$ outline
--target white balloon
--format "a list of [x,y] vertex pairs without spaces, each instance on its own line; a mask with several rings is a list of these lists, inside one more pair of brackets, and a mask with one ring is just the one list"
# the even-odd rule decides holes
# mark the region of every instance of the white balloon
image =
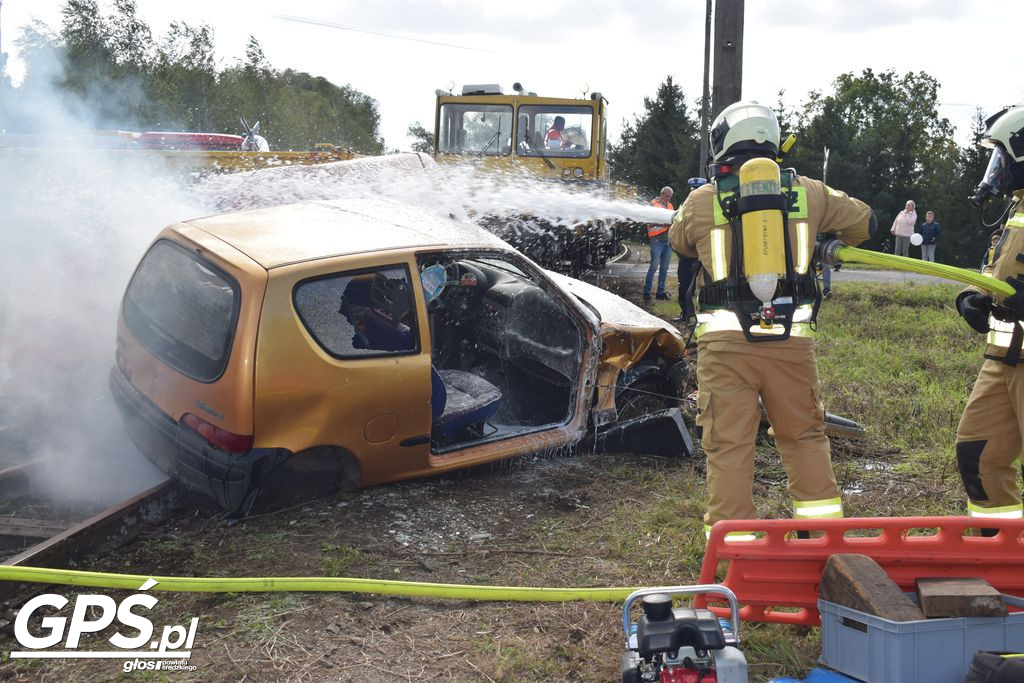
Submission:
[[910,236],[910,241],[912,245],[916,246],[920,246],[923,242],[923,236],[919,233],[915,233]]

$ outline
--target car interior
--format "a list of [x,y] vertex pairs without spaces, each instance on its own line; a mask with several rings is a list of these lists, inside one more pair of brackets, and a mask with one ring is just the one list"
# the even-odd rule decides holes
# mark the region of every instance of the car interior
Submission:
[[565,304],[538,285],[535,280],[512,263],[493,256],[481,257],[459,254],[432,255],[419,259],[420,276],[428,306],[428,321],[432,346],[432,450],[439,454],[468,445],[548,428],[567,421],[572,415],[579,379],[584,335],[579,324],[568,314]]

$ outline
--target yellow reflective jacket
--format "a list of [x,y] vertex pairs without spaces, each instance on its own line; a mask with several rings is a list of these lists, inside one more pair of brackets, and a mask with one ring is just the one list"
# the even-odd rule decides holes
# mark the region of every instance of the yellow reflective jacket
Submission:
[[[994,263],[985,267],[982,272],[1002,281],[1011,276],[1024,277],[1024,264],[1016,257],[1024,251],[1024,208],[1018,203],[1017,210],[1007,222],[1002,236],[996,248]],[[984,356],[994,360],[1001,360],[1006,356],[1012,335],[1014,325],[1020,325],[1024,323],[1002,322],[990,316],[989,321],[990,331],[987,336],[987,344]],[[1004,298],[1001,294],[992,295],[994,303],[1000,304]],[[973,291],[985,294],[991,294],[974,287],[968,287],[965,291]]]
[[[857,245],[869,237],[871,210],[865,203],[827,186],[820,181],[796,175],[791,186],[798,200],[787,216],[794,271],[797,275],[808,274],[818,233],[830,233],[848,245]],[[691,192],[675,215],[669,231],[669,240],[674,250],[685,256],[698,259],[713,283],[728,277],[732,254],[732,232],[717,200],[715,183],[709,183]],[[705,333],[740,339],[744,338],[736,322],[736,330],[711,328]],[[809,336],[809,324],[794,323],[793,336]],[[697,292],[705,280],[703,275],[697,275]],[[796,322],[802,318],[799,314],[793,317]],[[725,311],[717,311],[724,320]]]

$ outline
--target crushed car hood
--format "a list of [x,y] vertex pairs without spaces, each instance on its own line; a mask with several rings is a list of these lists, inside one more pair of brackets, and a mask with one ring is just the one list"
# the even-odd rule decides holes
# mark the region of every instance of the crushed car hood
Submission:
[[685,357],[685,339],[675,327],[617,295],[579,280],[547,270],[547,275],[569,293],[592,307],[599,314],[601,321],[601,332],[606,342],[601,361],[624,369],[643,356],[653,344],[664,355],[672,357]]

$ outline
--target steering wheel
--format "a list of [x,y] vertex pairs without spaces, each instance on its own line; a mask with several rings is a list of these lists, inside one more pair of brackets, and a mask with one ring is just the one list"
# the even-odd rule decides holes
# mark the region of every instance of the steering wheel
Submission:
[[457,297],[460,289],[461,269],[457,261],[452,261],[444,265],[445,279],[444,287],[438,294],[436,298],[436,304],[438,309],[450,308]]
[[458,261],[452,261],[445,265],[446,281],[446,289],[459,284],[461,275],[461,270]]

